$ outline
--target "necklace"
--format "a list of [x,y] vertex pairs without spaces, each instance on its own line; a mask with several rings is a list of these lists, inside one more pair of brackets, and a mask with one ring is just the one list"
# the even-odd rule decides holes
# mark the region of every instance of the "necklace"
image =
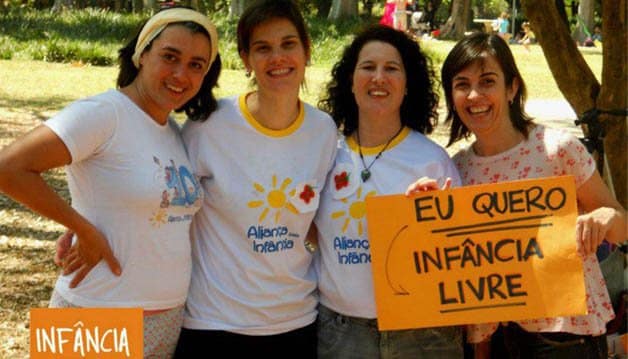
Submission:
[[387,148],[393,140],[395,138],[400,134],[404,127],[402,125],[395,135],[390,138],[379,153],[375,157],[371,163],[367,166],[362,153],[361,148],[359,134],[359,130],[356,130],[356,134],[359,154],[362,163],[364,167],[360,174],[363,182],[365,182],[371,177],[371,173],[370,168],[372,167],[376,160],[380,158],[383,153]]

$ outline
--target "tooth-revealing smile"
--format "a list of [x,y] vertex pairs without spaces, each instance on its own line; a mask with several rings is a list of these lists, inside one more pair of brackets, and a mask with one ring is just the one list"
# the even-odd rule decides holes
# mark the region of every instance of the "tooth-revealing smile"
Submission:
[[386,96],[390,93],[389,92],[384,90],[378,89],[376,90],[369,90],[368,94],[371,96]]
[[279,76],[284,75],[290,72],[292,70],[289,68],[285,68],[281,69],[278,69],[270,71],[269,74],[273,76]]
[[473,114],[483,113],[488,111],[490,107],[486,105],[484,106],[479,106],[469,107],[469,112]]
[[183,92],[183,88],[179,87],[176,87],[172,85],[166,84],[166,87],[172,91],[179,93],[181,93]]

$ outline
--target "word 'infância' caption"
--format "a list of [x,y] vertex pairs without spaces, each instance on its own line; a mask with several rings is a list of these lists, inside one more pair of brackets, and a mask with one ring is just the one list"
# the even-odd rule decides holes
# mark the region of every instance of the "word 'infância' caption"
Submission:
[[77,321],[72,328],[51,326],[47,328],[36,328],[35,333],[35,337],[36,343],[35,348],[38,353],[63,354],[66,353],[79,354],[84,357],[87,353],[118,353],[130,357],[129,339],[126,328],[101,328],[97,326],[91,328],[85,327],[81,321]]

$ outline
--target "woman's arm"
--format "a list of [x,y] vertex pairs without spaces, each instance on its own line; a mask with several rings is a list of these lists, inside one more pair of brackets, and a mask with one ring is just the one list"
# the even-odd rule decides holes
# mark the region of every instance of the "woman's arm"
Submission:
[[63,225],[75,232],[79,238],[74,256],[69,258],[76,260],[81,260],[82,265],[73,281],[74,286],[103,258],[115,274],[120,274],[120,267],[112,252],[106,239],[99,230],[75,210],[48,185],[41,176],[42,172],[69,164],[72,160],[71,155],[64,143],[54,132],[47,127],[42,125],[36,128],[4,149],[0,153],[0,191],[38,213]]
[[577,189],[577,197],[579,205],[586,213],[579,216],[577,220],[576,235],[580,252],[584,254],[595,253],[595,252],[604,239],[613,243],[623,243],[626,239],[626,214],[625,210],[613,196],[596,170],[590,178]]

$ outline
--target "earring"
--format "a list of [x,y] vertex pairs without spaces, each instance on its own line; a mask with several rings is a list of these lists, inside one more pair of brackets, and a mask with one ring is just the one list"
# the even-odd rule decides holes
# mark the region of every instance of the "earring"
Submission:
[[404,96],[407,96],[408,92],[408,89],[406,88],[405,87]]
[[513,99],[510,99],[508,102],[510,107],[511,106],[513,105]]
[[245,76],[248,78],[252,77],[251,76],[251,70],[249,69],[247,69],[245,73]]

